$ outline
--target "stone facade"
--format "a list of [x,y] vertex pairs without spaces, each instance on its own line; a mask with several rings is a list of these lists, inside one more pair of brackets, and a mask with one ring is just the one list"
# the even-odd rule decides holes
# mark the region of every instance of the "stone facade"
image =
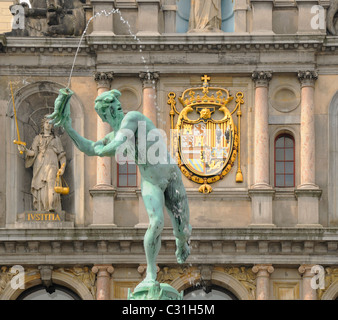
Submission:
[[[136,110],[144,113],[169,136],[171,123],[168,93],[174,92],[177,98],[187,88],[200,86],[203,74],[211,77],[210,85],[228,89],[232,95],[239,91],[243,93],[244,103],[241,107],[241,155],[240,160],[243,182],[236,182],[237,161],[225,177],[212,185],[213,191],[209,194],[200,193],[198,184],[183,177],[189,201],[192,228],[191,255],[185,265],[177,265],[175,258],[175,243],[169,218],[165,217],[165,229],[158,261],[158,280],[170,284],[179,291],[202,287],[221,288],[231,293],[238,299],[337,299],[338,295],[338,166],[337,162],[338,80],[338,36],[331,35],[315,16],[322,11],[325,17],[330,1],[234,1],[228,20],[222,15],[222,33],[185,33],[182,17],[190,1],[160,0],[88,0],[83,5],[87,21],[96,14],[80,44],[80,37],[59,36],[55,37],[0,36],[0,141],[5,150],[0,155],[0,300],[16,299],[27,289],[52,283],[67,287],[83,299],[126,299],[128,288],[133,289],[145,276],[143,238],[148,221],[140,192],[140,178],[138,174],[136,187],[120,187],[118,183],[118,167],[115,159],[88,157],[79,152],[63,132],[58,132],[67,153],[67,169],[65,175],[71,192],[62,198],[65,213],[63,221],[24,221],[23,214],[32,211],[29,189],[31,174],[12,141],[17,138],[10,87],[12,82],[21,137],[29,146],[34,136],[34,115],[49,111],[60,89],[67,85],[74,59],[77,54],[70,87],[75,93],[71,101],[73,126],[80,134],[94,141],[108,132],[98,118],[93,107],[97,95],[110,89],[120,89],[122,106],[125,112]],[[295,166],[293,187],[275,187],[275,141],[282,133],[293,137]],[[11,268],[17,264],[25,268],[25,288],[13,289]],[[311,287],[317,265],[323,267],[324,287]],[[116,13],[107,16],[97,14],[103,11]],[[320,5],[318,11],[311,11],[311,7]],[[235,99],[228,106],[232,109],[235,105]]]

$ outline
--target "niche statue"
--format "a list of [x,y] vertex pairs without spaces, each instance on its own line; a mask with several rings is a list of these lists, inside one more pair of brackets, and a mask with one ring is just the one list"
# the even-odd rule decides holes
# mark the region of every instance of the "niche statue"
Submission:
[[[151,120],[140,112],[132,111],[124,115],[119,99],[121,94],[118,90],[104,92],[95,99],[95,110],[103,122],[107,122],[114,130],[101,140],[95,142],[88,140],[81,136],[73,129],[70,114],[70,99],[73,92],[68,89],[61,89],[55,103],[54,113],[48,117],[54,125],[63,127],[78,149],[89,156],[111,157],[117,155],[119,160],[127,150],[136,151],[128,153],[134,155],[134,159],[139,168],[141,176],[141,193],[149,218],[149,225],[144,238],[144,246],[147,264],[146,277],[136,288],[133,294],[128,295],[130,299],[179,299],[183,297],[175,289],[168,285],[156,282],[157,274],[156,261],[161,245],[161,235],[164,225],[163,207],[165,206],[171,219],[174,235],[176,239],[176,256],[178,263],[183,264],[190,254],[189,241],[191,233],[191,227],[189,223],[189,207],[185,189],[181,177],[181,172],[168,153],[159,161],[154,163],[152,157],[143,157],[156,146],[168,150],[163,137]],[[158,139],[147,139],[148,135],[156,135]],[[141,134],[141,124],[145,133]],[[131,138],[129,141],[127,135]]]
[[221,32],[222,17],[221,12],[221,0],[207,0],[209,1],[201,0],[191,0],[191,5],[189,23],[189,28],[188,32]]
[[57,175],[62,176],[64,173],[66,165],[66,154],[63,148],[60,138],[54,135],[53,125],[49,123],[49,119],[43,118],[41,127],[41,132],[34,139],[31,148],[29,149],[22,145],[18,145],[19,151],[25,152],[25,167],[28,168],[33,166],[33,176],[31,184],[31,192],[33,196],[33,206],[36,211],[52,211],[61,212],[61,201],[60,194],[55,192],[54,188]]

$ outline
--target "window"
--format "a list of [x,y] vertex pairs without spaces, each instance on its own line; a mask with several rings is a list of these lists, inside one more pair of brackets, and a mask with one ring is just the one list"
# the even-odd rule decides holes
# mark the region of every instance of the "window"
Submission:
[[295,187],[295,147],[294,139],[291,135],[287,134],[283,134],[278,136],[275,140],[275,175],[275,187]]
[[44,286],[40,285],[30,288],[21,293],[17,300],[81,300],[81,298],[75,293],[69,289],[65,287],[55,284],[52,285],[52,286],[48,288],[48,292],[47,290]]
[[216,285],[212,285],[208,288],[201,288],[203,287],[196,285],[198,286],[188,288],[184,292],[184,300],[238,300],[238,299],[233,293],[226,289]]
[[134,161],[127,161],[123,164],[117,164],[118,179],[117,184],[118,187],[137,187],[137,170],[136,165]]

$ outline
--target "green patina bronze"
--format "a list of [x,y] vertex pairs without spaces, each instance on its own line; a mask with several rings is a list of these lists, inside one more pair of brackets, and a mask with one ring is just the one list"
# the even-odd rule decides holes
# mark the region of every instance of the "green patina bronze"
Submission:
[[176,239],[176,256],[178,263],[183,264],[190,254],[189,241],[191,233],[191,227],[189,223],[189,207],[185,189],[181,177],[181,171],[167,152],[165,161],[154,163],[153,159],[149,159],[143,154],[156,145],[167,149],[165,141],[160,133],[156,135],[157,139],[145,139],[144,148],[139,147],[139,124],[142,123],[146,137],[150,134],[154,135],[158,131],[152,121],[140,112],[132,111],[124,115],[119,99],[121,93],[117,90],[106,91],[95,99],[95,109],[103,122],[107,122],[114,130],[104,138],[95,142],[86,139],[78,134],[72,127],[72,121],[70,115],[70,99],[73,93],[70,89],[61,89],[55,103],[54,113],[48,117],[54,125],[63,127],[78,149],[89,156],[115,156],[126,141],[126,130],[134,134],[134,144],[129,144],[127,148],[133,151],[135,163],[138,165],[141,176],[141,193],[149,218],[149,225],[144,238],[144,245],[147,263],[146,278],[135,288],[134,293],[129,293],[129,299],[182,299],[182,295],[173,288],[165,284],[159,284],[156,280],[157,274],[156,261],[161,245],[161,235],[164,225],[163,209],[165,206],[173,224],[173,232]]

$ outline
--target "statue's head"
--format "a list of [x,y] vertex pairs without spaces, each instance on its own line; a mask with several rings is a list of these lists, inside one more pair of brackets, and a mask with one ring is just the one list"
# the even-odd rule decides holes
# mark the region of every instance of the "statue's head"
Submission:
[[54,128],[54,126],[50,123],[50,119],[46,117],[48,116],[46,115],[41,119],[40,128],[40,132],[42,135],[45,131],[49,131],[52,135],[55,135]]
[[103,122],[107,122],[111,124],[111,125],[117,121],[122,121],[124,115],[119,98],[122,94],[116,89],[109,91],[105,92],[98,96],[95,101],[95,109],[98,115],[99,115]]

